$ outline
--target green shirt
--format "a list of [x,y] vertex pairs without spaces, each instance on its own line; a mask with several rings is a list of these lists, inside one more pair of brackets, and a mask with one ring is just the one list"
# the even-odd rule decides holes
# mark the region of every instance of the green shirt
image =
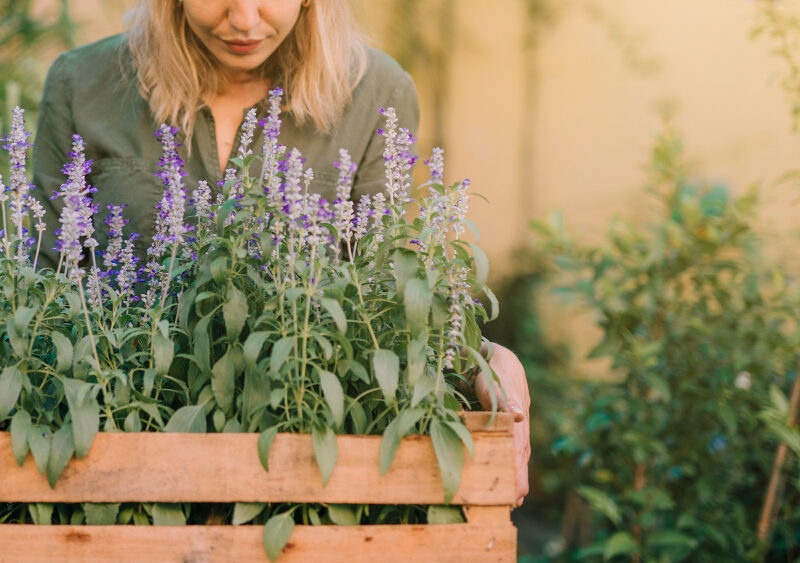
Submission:
[[[106,205],[126,205],[124,217],[130,220],[124,234],[139,233],[141,237],[136,247],[140,254],[150,244],[155,225],[155,206],[162,195],[163,187],[155,174],[162,147],[153,136],[159,125],[139,91],[125,35],[118,34],[61,54],[52,65],[45,82],[33,155],[34,194],[46,206],[48,229],[43,239],[43,265],[54,266],[57,261],[54,233],[61,208],[60,199],[50,200],[50,196],[66,179],[61,170],[68,159],[73,133],[81,134],[86,144],[86,158],[93,160],[88,182],[98,190],[92,197],[100,210],[94,221],[98,240],[104,247]],[[358,166],[353,187],[353,200],[366,193],[376,193],[384,188],[383,138],[375,133],[384,121],[378,107],[396,107],[400,124],[416,133],[419,117],[418,100],[413,80],[396,62],[383,52],[368,47],[369,62],[366,74],[353,91],[352,99],[338,125],[329,135],[319,132],[311,122],[299,127],[291,115],[284,112],[279,142],[290,148],[297,147],[306,159],[304,166],[314,168],[314,179],[310,187],[330,201],[334,199],[338,172],[333,166],[340,148],[347,149]],[[195,188],[199,180],[207,180],[213,190],[221,179],[214,120],[208,107],[197,112],[190,159],[184,146],[180,148],[188,175],[184,178],[188,192]],[[268,104],[266,98],[254,106],[260,119],[266,116]],[[258,150],[263,142],[261,128],[257,128],[252,147]],[[231,156],[236,154],[240,142],[237,134]]]

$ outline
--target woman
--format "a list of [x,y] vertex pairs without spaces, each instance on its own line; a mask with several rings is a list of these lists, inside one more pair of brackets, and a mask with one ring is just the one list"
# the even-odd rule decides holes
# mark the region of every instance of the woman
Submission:
[[[249,108],[256,108],[259,119],[267,114],[267,90],[280,85],[288,95],[279,142],[301,150],[315,176],[312,186],[330,201],[334,199],[338,148],[347,148],[358,167],[353,186],[353,197],[382,190],[384,183],[383,140],[374,132],[382,125],[378,107],[395,107],[401,123],[415,133],[420,115],[413,80],[388,55],[363,45],[345,0],[142,0],[133,12],[128,31],[60,55],[51,68],[44,89],[34,153],[34,183],[52,221],[60,214],[59,202],[46,199],[63,181],[62,167],[67,158],[73,132],[82,135],[94,167],[88,181],[99,190],[93,197],[102,210],[106,204],[126,204],[129,232],[140,232],[139,249],[148,247],[154,231],[154,208],[164,189],[153,175],[161,148],[151,137],[160,123],[171,122],[183,130],[187,161],[187,186],[205,178],[213,186],[223,177],[229,158],[236,154],[239,126]],[[527,491],[528,421],[529,400],[523,370],[513,354],[498,345],[491,361],[509,395],[500,408],[514,412],[517,420],[517,468],[520,503]],[[482,376],[475,386],[483,405],[489,405],[489,392]],[[52,227],[41,248],[52,249],[55,245]],[[43,258],[55,264],[54,253]]]

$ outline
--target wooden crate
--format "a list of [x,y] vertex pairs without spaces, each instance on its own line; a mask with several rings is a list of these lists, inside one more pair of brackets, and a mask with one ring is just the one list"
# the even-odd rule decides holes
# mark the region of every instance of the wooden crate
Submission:
[[[38,471],[30,454],[21,468],[14,461],[9,434],[0,432],[0,502],[97,502],[297,502],[365,504],[442,504],[444,495],[433,447],[429,437],[415,436],[403,439],[389,472],[379,476],[380,436],[338,435],[339,458],[328,485],[323,487],[308,434],[277,434],[270,451],[269,472],[265,472],[258,459],[255,434],[99,433],[85,459],[71,460],[53,490]],[[462,417],[475,441],[475,460],[466,453],[461,485],[452,503],[464,506],[468,521],[462,524],[426,525],[296,526],[278,561],[282,562],[443,562],[516,561],[516,530],[509,518],[515,498],[513,416],[500,412],[489,429],[488,413],[465,413]],[[93,526],[0,524],[0,562],[35,561],[193,561],[267,561],[262,545],[262,526]]]

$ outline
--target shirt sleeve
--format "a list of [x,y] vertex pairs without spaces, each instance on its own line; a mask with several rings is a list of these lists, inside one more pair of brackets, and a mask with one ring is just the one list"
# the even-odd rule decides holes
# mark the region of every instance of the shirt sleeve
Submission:
[[[375,110],[377,118],[372,125],[372,134],[362,160],[358,165],[353,185],[352,199],[358,201],[363,194],[373,195],[384,190],[386,182],[383,154],[384,148],[384,138],[377,134],[377,129],[383,126],[381,115]],[[385,103],[385,107],[395,107],[399,126],[408,129],[416,139],[419,123],[420,113],[417,92],[412,78],[407,72],[403,72],[402,78],[394,89],[390,97]],[[416,145],[412,145],[412,154],[416,156]]]
[[54,248],[57,238],[55,233],[62,207],[60,199],[52,200],[50,198],[66,179],[61,171],[68,158],[71,148],[74,129],[69,81],[69,73],[66,67],[64,54],[55,60],[48,73],[45,81],[36,130],[33,152],[33,183],[36,187],[31,193],[43,206],[46,212],[45,217],[47,228],[43,234],[39,260],[40,267],[53,267],[57,266],[59,252]]

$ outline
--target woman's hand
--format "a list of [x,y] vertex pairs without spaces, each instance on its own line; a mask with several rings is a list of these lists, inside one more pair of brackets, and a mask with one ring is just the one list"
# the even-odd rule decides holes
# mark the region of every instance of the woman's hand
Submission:
[[[526,377],[522,366],[515,354],[506,348],[496,344],[492,344],[493,353],[489,361],[489,365],[496,373],[506,393],[505,399],[497,383],[493,381],[498,403],[498,410],[513,413],[515,422],[513,432],[515,441],[517,506],[521,505],[529,491],[528,464],[531,455],[530,444],[530,425],[529,421],[530,397]],[[475,391],[480,404],[487,410],[491,410],[491,397],[487,382],[492,379],[481,372],[475,380]]]

